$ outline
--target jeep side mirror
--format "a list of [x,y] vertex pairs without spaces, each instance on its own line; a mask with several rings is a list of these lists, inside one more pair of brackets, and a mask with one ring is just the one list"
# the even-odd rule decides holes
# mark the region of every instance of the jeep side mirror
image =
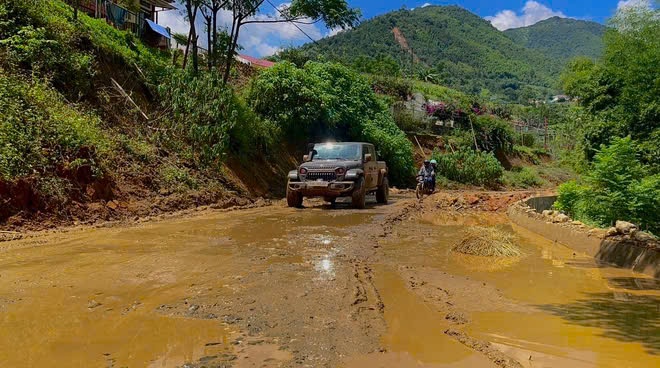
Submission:
[[303,162],[308,162],[309,160],[309,155],[304,155],[303,158]]
[[372,160],[372,155],[370,154],[365,154],[364,159],[365,162],[371,162]]

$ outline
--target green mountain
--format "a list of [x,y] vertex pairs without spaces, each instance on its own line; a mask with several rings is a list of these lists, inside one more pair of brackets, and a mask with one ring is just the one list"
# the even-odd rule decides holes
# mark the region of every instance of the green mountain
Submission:
[[[556,92],[557,78],[565,64],[565,57],[558,61],[544,54],[545,50],[529,48],[522,40],[537,40],[536,32],[530,32],[527,37],[517,35],[511,36],[494,28],[488,21],[458,6],[430,6],[411,10],[402,9],[365,21],[356,28],[302,47],[302,51],[309,57],[338,61],[368,72],[363,64],[371,62],[397,65],[404,75],[433,75],[442,84],[473,94],[479,94],[496,99],[520,101],[547,96]],[[568,37],[561,37],[568,43],[572,42]],[[386,68],[388,75],[392,68]],[[561,48],[557,45],[552,50]]]
[[603,37],[607,28],[603,25],[595,22],[553,17],[528,27],[505,30],[505,34],[517,43],[530,49],[536,50],[555,60],[565,62],[577,56],[585,56],[597,60],[602,54],[604,45]]

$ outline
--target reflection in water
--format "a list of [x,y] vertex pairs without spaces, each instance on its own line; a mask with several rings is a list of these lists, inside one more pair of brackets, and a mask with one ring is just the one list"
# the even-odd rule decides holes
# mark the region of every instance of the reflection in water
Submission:
[[444,334],[443,331],[448,327],[448,323],[442,315],[433,310],[416,295],[407,288],[405,282],[395,270],[382,266],[377,266],[375,282],[385,305],[384,316],[389,330],[382,339],[389,352],[398,353],[408,353],[418,361],[426,364],[472,362],[470,366],[480,367],[491,366],[490,362],[475,352]]
[[[459,255],[448,251],[460,238],[462,227],[455,224],[471,223],[475,218],[449,218],[441,216],[436,219],[426,218],[419,222],[405,223],[396,228],[397,239],[383,245],[384,259],[392,264],[422,266],[456,275],[462,275],[494,285],[508,298],[519,304],[536,306],[538,312],[475,312],[470,316],[471,323],[466,327],[470,335],[497,343],[522,362],[533,356],[530,367],[644,367],[659,366],[660,344],[660,283],[627,270],[615,269],[596,263],[593,258],[578,254],[573,250],[513,225],[526,257],[504,261]],[[482,214],[484,225],[499,221]],[[379,287],[380,295],[387,295],[387,286]],[[407,314],[424,313],[422,309],[415,309]]]
[[326,280],[334,280],[335,276],[335,270],[334,263],[330,255],[324,257],[315,263],[315,270],[320,274],[319,277]]
[[569,322],[584,326],[597,327],[603,330],[602,336],[608,337],[627,342],[639,342],[646,348],[648,352],[656,355],[660,354],[660,298],[647,295],[636,295],[614,292],[616,293],[590,293],[584,298],[571,303],[563,304],[552,304],[540,305],[539,308],[561,317]]

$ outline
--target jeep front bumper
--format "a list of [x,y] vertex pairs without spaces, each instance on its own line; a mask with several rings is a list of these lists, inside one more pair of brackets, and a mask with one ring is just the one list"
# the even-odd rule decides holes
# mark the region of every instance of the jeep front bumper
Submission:
[[331,182],[323,181],[311,181],[307,182],[291,181],[288,185],[290,190],[301,193],[304,196],[337,196],[346,195],[353,191],[355,184],[353,181],[335,181]]

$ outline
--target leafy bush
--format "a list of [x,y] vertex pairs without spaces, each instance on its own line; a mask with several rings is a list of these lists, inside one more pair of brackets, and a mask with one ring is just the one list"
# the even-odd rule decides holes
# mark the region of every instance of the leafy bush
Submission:
[[8,179],[40,172],[54,171],[56,167],[66,165],[78,159],[86,160],[95,165],[110,150],[110,142],[99,128],[100,120],[96,116],[81,111],[65,103],[63,97],[43,83],[27,81],[21,78],[9,76],[0,68],[0,111],[0,177]]
[[278,123],[284,134],[290,139],[301,141],[320,140],[332,137],[338,140],[363,140],[375,144],[382,159],[388,162],[392,182],[401,185],[411,178],[413,165],[412,156],[412,145],[395,123],[387,107],[373,91],[367,80],[356,72],[338,64],[308,62],[302,70],[287,62],[282,62],[260,74],[252,83],[247,97],[255,111],[265,119]]
[[[12,70],[19,69],[43,77],[51,78],[53,84],[65,92],[69,97],[76,98],[89,92],[94,71],[93,67],[94,57],[89,53],[81,51],[75,48],[76,44],[80,43],[80,35],[71,26],[59,27],[46,27],[49,19],[40,14],[39,18],[31,17],[34,10],[29,2],[21,2],[10,0],[4,7],[5,11],[0,13],[0,24],[7,24],[10,17],[21,21],[14,21],[11,29],[0,26],[0,49],[5,56],[3,63]],[[39,22],[40,18],[46,22]]]
[[498,186],[501,180],[504,170],[502,166],[492,153],[480,152],[464,149],[453,153],[442,153],[435,151],[432,157],[438,161],[438,174],[456,182],[481,186],[494,187]]
[[198,186],[198,182],[187,169],[178,167],[171,164],[165,164],[160,170],[160,178],[163,183],[163,186],[168,189],[181,192],[190,189],[196,189]]
[[520,145],[526,147],[532,148],[536,146],[536,137],[534,134],[528,133],[521,133],[517,135],[519,136],[515,139],[516,142],[520,142]]
[[410,109],[402,102],[398,102],[393,105],[392,109],[393,117],[398,127],[399,127],[406,132],[429,132],[430,122],[426,115]]
[[528,188],[533,187],[537,187],[542,186],[544,182],[541,178],[536,170],[532,168],[528,167],[524,167],[518,170],[507,171],[504,173],[503,180],[504,184],[510,187]]
[[510,152],[513,146],[514,132],[510,124],[503,120],[492,115],[480,115],[475,118],[473,122],[475,131],[477,135],[477,140],[480,148],[489,152],[495,152],[499,151]]
[[121,31],[111,26],[103,19],[94,19],[79,11],[77,23],[71,21],[72,14],[71,7],[61,0],[6,0],[0,7],[0,37],[3,41],[0,49],[4,48],[7,52],[9,62],[22,68],[52,74],[54,85],[74,98],[86,93],[91,85],[94,68],[94,58],[90,51],[93,44],[95,53],[110,57],[125,64],[131,69],[139,66],[150,82],[156,84],[165,71],[169,61],[169,54],[148,47],[137,40],[135,35],[128,31]]
[[602,226],[608,226],[617,220],[624,220],[631,221],[654,232],[660,231],[660,217],[657,210],[660,206],[660,174],[648,175],[649,167],[641,163],[638,157],[638,150],[631,138],[615,138],[610,146],[602,146],[600,151],[596,154],[590,172],[586,175],[582,184],[573,181],[563,184],[559,189],[559,197],[555,207],[572,215],[575,218]]
[[207,73],[196,75],[176,69],[171,69],[159,88],[163,106],[171,109],[173,113],[171,124],[174,131],[185,135],[192,144],[197,153],[197,158],[201,164],[208,164],[221,161],[230,149],[240,149],[261,150],[271,142],[272,136],[277,134],[277,130],[271,129],[266,125],[261,125],[260,121],[237,95],[229,88],[222,85],[221,76],[216,73]]
[[412,93],[412,84],[408,80],[391,76],[375,75],[370,75],[369,78],[372,88],[377,93],[395,97],[402,100],[406,100]]

